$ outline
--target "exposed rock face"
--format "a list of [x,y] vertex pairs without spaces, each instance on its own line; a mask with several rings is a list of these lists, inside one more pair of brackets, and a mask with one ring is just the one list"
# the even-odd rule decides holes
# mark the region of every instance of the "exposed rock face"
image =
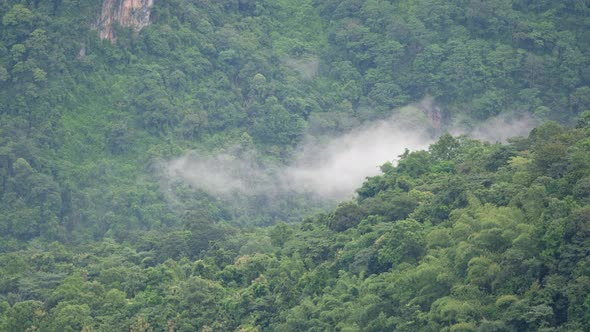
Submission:
[[98,25],[101,40],[102,39],[108,39],[115,42],[116,37],[114,34],[114,24],[124,27],[130,27],[137,31],[138,31],[149,24],[150,14],[151,9],[154,3],[154,0],[103,0],[103,4],[100,19]]

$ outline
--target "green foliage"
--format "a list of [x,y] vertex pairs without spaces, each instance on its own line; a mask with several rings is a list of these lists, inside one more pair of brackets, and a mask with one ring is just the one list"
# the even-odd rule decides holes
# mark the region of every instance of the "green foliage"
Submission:
[[[95,28],[101,9],[101,1],[0,1],[0,331],[360,331],[590,331],[590,155],[588,7],[581,1],[334,1],[288,0],[270,1],[156,1],[150,13],[151,24],[140,31],[115,26],[116,42],[101,41]],[[186,151],[261,151],[255,162],[287,163],[308,129],[326,136],[343,132],[364,121],[382,118],[394,111],[413,119],[429,120],[438,133],[454,122],[472,123],[514,110],[549,119],[526,138],[510,140],[509,144],[490,144],[445,134],[426,151],[405,152],[396,165],[388,163],[362,185],[355,200],[341,203],[331,212],[312,216],[299,224],[293,215],[310,214],[309,200],[288,195],[273,198],[245,197],[257,204],[253,211],[228,208],[218,197],[191,190],[187,184],[168,186],[160,176],[160,161],[174,159]],[[436,106],[395,111],[399,106],[432,98]],[[269,228],[252,227],[277,221]]]
[[[0,295],[8,301],[0,303],[0,324],[10,330],[42,329],[50,331],[85,330],[194,330],[198,329],[319,330],[362,330],[535,331],[543,329],[584,330],[587,326],[588,296],[590,292],[588,226],[585,185],[590,172],[587,164],[572,164],[581,153],[573,147],[559,153],[564,173],[544,173],[533,150],[550,142],[575,147],[590,135],[584,128],[565,128],[550,123],[533,132],[530,137],[505,147],[485,145],[472,141],[446,137],[432,146],[444,146],[454,141],[453,155],[443,154],[461,173],[442,172],[434,156],[436,150],[406,153],[398,166],[385,164],[381,175],[370,178],[363,187],[357,200],[342,203],[331,213],[318,215],[294,226],[282,222],[272,227],[237,231],[216,218],[224,214],[216,208],[187,210],[181,218],[182,229],[146,232],[123,243],[103,239],[81,245],[33,242],[29,247],[0,255]],[[39,177],[32,164],[21,158],[14,161],[10,177],[16,198],[29,199],[30,188],[16,185],[27,182],[34,186]],[[407,162],[426,159],[430,165],[409,178]],[[131,208],[143,198],[133,191],[123,201]],[[495,155],[503,159],[493,167],[488,166]],[[498,188],[502,188],[504,199],[497,200]]]
[[331,230],[339,232],[345,231],[347,229],[358,225],[361,221],[366,215],[366,213],[363,208],[356,204],[352,202],[348,202],[340,205],[334,212],[332,216],[331,215],[328,222],[328,226]]
[[404,262],[415,263],[421,258],[425,251],[425,244],[422,226],[414,220],[409,219],[396,222],[392,226],[392,230],[376,240],[375,244],[380,247],[378,257],[383,262],[394,264],[398,264]]

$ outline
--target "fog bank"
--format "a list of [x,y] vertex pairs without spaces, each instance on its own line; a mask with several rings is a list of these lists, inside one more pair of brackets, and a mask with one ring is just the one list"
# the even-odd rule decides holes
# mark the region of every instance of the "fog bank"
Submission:
[[427,148],[433,140],[426,127],[419,127],[415,119],[406,115],[411,111],[407,110],[387,119],[366,124],[336,137],[320,138],[309,135],[298,148],[291,162],[286,165],[275,165],[261,162],[262,158],[256,158],[256,151],[207,155],[190,152],[181,157],[164,164],[163,173],[169,181],[179,181],[187,183],[194,188],[222,198],[230,198],[235,195],[250,196],[264,195],[272,197],[285,193],[303,193],[327,200],[341,200],[353,197],[355,189],[362,185],[366,178],[380,173],[379,166],[388,161],[392,162],[407,149],[414,150]]
[[520,114],[512,114],[502,114],[496,117],[487,120],[477,125],[471,130],[463,133],[467,134],[470,137],[491,142],[492,143],[499,142],[506,143],[508,138],[519,136],[527,137],[532,129],[539,125],[539,122],[528,113]]
[[422,128],[413,126],[411,122],[396,115],[386,120],[370,123],[343,135],[332,138],[322,144],[312,137],[308,138],[302,147],[299,156],[281,172],[282,182],[288,189],[303,192],[311,192],[320,196],[341,199],[349,198],[368,176],[373,176],[380,173],[379,166],[388,161],[392,162],[407,149],[412,150],[425,149],[433,140],[428,133],[426,126]]
[[[193,151],[181,157],[163,164],[163,177],[167,186],[174,182],[186,183],[195,189],[225,200],[230,204],[251,204],[262,201],[267,203],[301,194],[323,201],[339,201],[352,198],[356,189],[362,185],[366,178],[380,173],[379,166],[387,162],[395,162],[398,156],[404,153],[405,149],[414,150],[427,149],[435,140],[434,130],[427,119],[429,107],[434,107],[431,102],[422,102],[397,110],[396,114],[386,119],[372,122],[355,128],[345,133],[332,137],[320,137],[309,135],[300,145],[292,159],[287,165],[266,162],[254,151],[240,151],[215,154],[200,154]],[[505,142],[508,137],[517,136],[525,136],[538,123],[530,116],[502,115],[479,124],[471,129],[455,128],[448,130],[455,135],[462,134],[475,138],[495,142]]]

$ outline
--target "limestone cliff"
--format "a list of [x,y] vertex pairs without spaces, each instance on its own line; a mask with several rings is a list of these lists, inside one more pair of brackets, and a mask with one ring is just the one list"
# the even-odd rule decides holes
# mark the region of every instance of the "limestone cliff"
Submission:
[[124,27],[131,27],[137,32],[149,24],[150,16],[150,12],[154,2],[154,0],[103,0],[103,4],[98,26],[100,38],[113,41],[117,38],[114,33],[114,28],[115,24]]

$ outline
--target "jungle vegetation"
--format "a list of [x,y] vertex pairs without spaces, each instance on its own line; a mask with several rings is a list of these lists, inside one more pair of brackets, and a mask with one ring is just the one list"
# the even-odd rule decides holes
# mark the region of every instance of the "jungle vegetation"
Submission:
[[[102,4],[84,0],[5,0],[0,5],[0,331],[590,331],[590,10],[586,1],[468,0],[241,0],[155,1],[149,26],[140,31],[116,27],[117,41],[101,40],[95,27]],[[259,161],[279,165],[287,162],[310,130],[329,136],[387,116],[428,96],[442,109],[435,133],[441,137],[425,151],[410,151],[381,166],[382,174],[366,180],[353,199],[301,219],[310,198],[289,198],[240,213],[227,208],[217,197],[180,186],[174,189],[184,200],[172,205],[158,182],[158,163],[191,151],[213,153],[236,147],[255,152]],[[530,114],[542,124],[527,135],[502,144],[443,134],[447,124],[458,123],[468,127],[490,118],[507,113]]]

